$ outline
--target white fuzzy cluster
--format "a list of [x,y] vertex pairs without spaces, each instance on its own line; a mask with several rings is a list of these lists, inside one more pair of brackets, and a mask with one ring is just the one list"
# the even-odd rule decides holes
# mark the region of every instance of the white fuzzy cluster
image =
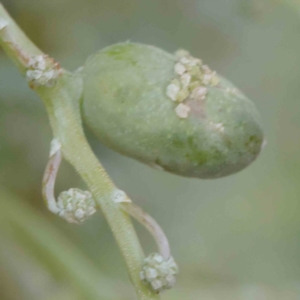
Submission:
[[61,73],[62,72],[58,69],[54,69],[52,65],[52,63],[50,67],[47,61],[48,56],[44,55],[40,55],[31,58],[28,64],[28,69],[26,73],[26,75],[27,81],[37,87],[39,86],[43,86],[52,87],[55,83],[56,79]]
[[176,54],[177,61],[174,67],[174,71],[176,76],[172,81],[167,87],[166,94],[168,98],[175,102],[180,103],[175,109],[177,116],[181,118],[187,118],[189,113],[190,109],[188,105],[183,102],[190,98],[200,100],[204,100],[208,92],[208,87],[218,85],[219,81],[216,72],[212,71],[207,65],[203,65],[202,60],[192,57],[186,50],[179,50]]
[[140,273],[140,277],[143,282],[147,284],[156,292],[161,292],[165,290],[173,287],[176,281],[176,276],[178,273],[178,267],[176,263],[171,256],[167,261],[161,255],[157,253],[153,253],[146,258],[143,265],[142,270]]
[[67,191],[62,192],[58,198],[57,205],[60,210],[58,215],[66,220],[70,223],[77,223],[77,224],[81,223],[87,219],[96,212],[95,202],[90,192],[81,190],[76,188],[72,188]]

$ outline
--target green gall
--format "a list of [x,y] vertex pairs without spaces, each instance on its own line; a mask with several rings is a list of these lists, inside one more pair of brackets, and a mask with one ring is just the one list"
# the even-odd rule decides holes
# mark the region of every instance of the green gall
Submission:
[[123,154],[148,164],[182,176],[204,178],[218,178],[238,172],[250,164],[259,155],[263,141],[263,135],[257,110],[251,102],[229,82],[214,72],[199,59],[192,57],[187,51],[181,50],[174,55],[154,47],[135,43],[123,43],[110,46],[102,50],[88,59],[83,69],[84,85],[82,109],[85,122],[105,145]]

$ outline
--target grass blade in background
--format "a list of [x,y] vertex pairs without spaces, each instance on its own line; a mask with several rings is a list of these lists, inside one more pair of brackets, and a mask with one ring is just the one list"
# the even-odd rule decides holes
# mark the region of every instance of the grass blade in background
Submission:
[[77,248],[71,243],[49,222],[41,217],[38,212],[29,207],[25,202],[6,192],[0,191],[0,216],[4,225],[1,230],[11,230],[10,234],[16,239],[23,250],[33,256],[57,278],[70,283],[74,289],[85,299],[97,300],[102,299],[124,299],[122,295],[126,294],[126,288],[124,292],[122,285],[107,278],[83,255],[79,252]]

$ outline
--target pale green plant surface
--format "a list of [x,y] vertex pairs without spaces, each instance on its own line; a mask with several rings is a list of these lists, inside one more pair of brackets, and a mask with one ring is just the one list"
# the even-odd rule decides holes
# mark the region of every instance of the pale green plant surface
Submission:
[[[282,6],[268,6],[263,10],[240,9],[243,4],[250,1],[192,1],[187,6],[186,1],[170,2],[129,1],[126,5],[120,1],[90,1],[88,5],[75,1],[7,1],[8,7],[18,22],[40,47],[48,51],[71,70],[83,62],[86,56],[112,43],[129,39],[159,46],[172,52],[179,46],[185,46],[238,85],[256,104],[264,117],[268,145],[259,161],[239,175],[212,182],[191,181],[156,172],[120,156],[102,147],[91,137],[93,147],[116,182],[157,218],[167,232],[181,270],[177,288],[163,295],[163,299],[201,298],[226,299],[282,299],[295,300],[299,295],[299,262],[298,258],[299,244],[298,182],[300,174],[297,165],[300,146],[297,137],[300,126],[298,120],[299,71],[296,67],[300,47],[298,42],[299,16]],[[1,185],[8,187],[24,201],[30,202],[43,211],[43,218],[47,218],[84,253],[103,274],[128,282],[123,266],[107,227],[101,218],[94,218],[82,227],[71,227],[49,215],[43,206],[40,196],[40,183],[48,152],[48,146],[51,136],[43,108],[36,96],[30,92],[10,63],[2,55],[0,73],[1,94],[0,98],[1,132],[0,172]],[[66,165],[60,175],[58,190],[80,185],[80,181]],[[3,296],[9,285],[16,286],[13,276],[9,280],[1,282],[0,299],[32,299],[25,294]],[[148,250],[153,246],[146,235],[142,240]],[[4,265],[0,263],[1,275]]]
[[[111,196],[116,188],[101,165],[97,160],[90,148],[86,140],[82,127],[79,106],[79,102],[82,92],[82,80],[79,75],[70,73],[64,70],[53,60],[47,57],[45,57],[44,65],[41,69],[57,70],[60,72],[54,79],[56,82],[50,86],[37,80],[37,85],[33,80],[29,84],[34,91],[41,97],[46,107],[53,132],[54,138],[58,140],[61,145],[63,156],[78,172],[89,188],[98,206],[107,218],[120,249],[126,262],[130,278],[135,287],[139,299],[156,299],[159,297],[150,291],[141,281],[139,274],[142,267],[144,255],[128,215],[120,209],[117,204],[112,201]],[[19,71],[29,79],[28,70],[35,58],[39,56],[43,60],[43,53],[35,47],[33,43],[25,36],[2,6],[0,6],[0,42],[8,56],[10,56],[19,69]]]

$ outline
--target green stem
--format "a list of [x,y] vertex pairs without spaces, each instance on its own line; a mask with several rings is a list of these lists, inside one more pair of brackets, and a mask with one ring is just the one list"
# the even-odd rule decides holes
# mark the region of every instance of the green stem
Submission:
[[[58,139],[62,146],[62,151],[65,159],[69,161],[86,183],[106,218],[109,224],[126,263],[130,277],[140,300],[144,300],[159,299],[159,297],[148,289],[141,281],[139,275],[144,258],[143,252],[133,226],[129,217],[126,213],[119,209],[118,205],[112,201],[111,194],[116,188],[104,169],[92,151],[86,139],[82,128],[81,121],[79,102],[82,92],[82,87],[80,75],[75,75],[64,71],[62,75],[59,77],[55,86],[51,88],[44,87],[34,88],[43,100],[47,109],[54,136]],[[0,19],[7,21],[9,25],[0,31],[0,43],[6,52],[16,64],[21,72],[25,73],[28,59],[33,56],[42,54],[24,34],[21,30],[14,22],[2,6],[0,4]]]
[[15,22],[10,16],[1,3],[0,4],[0,20],[7,22],[8,25],[0,30],[0,44],[7,54],[13,61],[17,66],[23,75],[26,69],[26,65],[30,56],[34,56],[43,54],[43,52],[33,43],[28,38],[25,34],[18,26]]

